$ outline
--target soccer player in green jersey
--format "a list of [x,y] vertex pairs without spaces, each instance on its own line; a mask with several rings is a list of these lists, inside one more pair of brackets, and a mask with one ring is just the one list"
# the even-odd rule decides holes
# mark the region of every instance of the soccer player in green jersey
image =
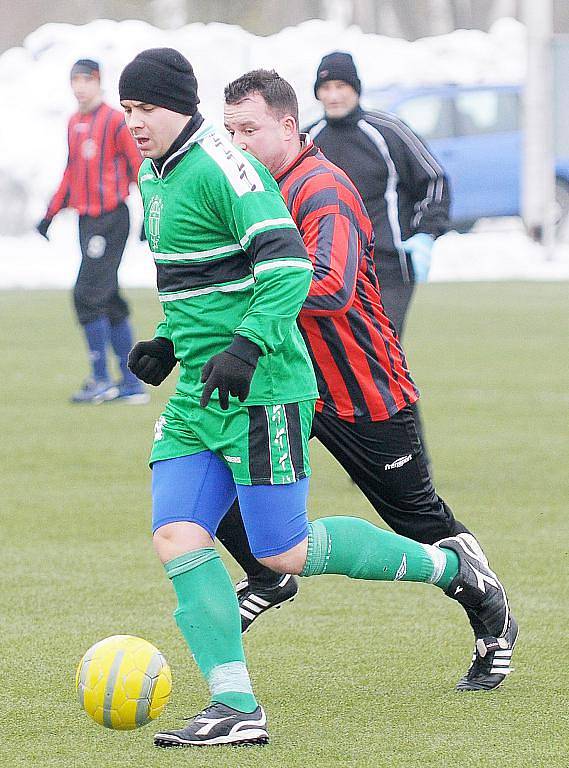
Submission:
[[143,51],[123,70],[118,90],[128,126],[144,158],[139,174],[148,240],[156,262],[158,291],[165,315],[152,340],[135,344],[128,364],[141,380],[158,386],[180,362],[179,386],[156,424],[152,456],[153,544],[178,597],[175,619],[210,689],[211,703],[180,729],[156,734],[155,743],[162,747],[222,744],[265,744],[268,740],[266,716],[255,697],[245,662],[238,605],[231,580],[213,545],[217,526],[237,497],[254,556],[276,571],[307,576],[330,573],[381,581],[414,581],[435,584],[470,608],[483,621],[508,624],[508,603],[495,574],[476,558],[476,569],[450,547],[419,544],[356,518],[342,516],[322,518],[309,524],[306,508],[310,470],[307,446],[317,391],[313,369],[295,320],[308,292],[312,274],[311,261],[272,176],[259,161],[237,148],[198,113],[197,83],[190,64],[178,51],[163,48]]

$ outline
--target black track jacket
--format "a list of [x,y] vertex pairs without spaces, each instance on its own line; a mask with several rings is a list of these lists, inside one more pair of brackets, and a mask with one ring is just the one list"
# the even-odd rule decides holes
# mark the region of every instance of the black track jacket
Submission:
[[407,260],[400,243],[419,231],[437,237],[447,231],[450,199],[448,180],[441,166],[417,135],[404,123],[392,114],[376,111],[365,111],[359,106],[346,117],[336,120],[324,118],[307,129],[312,139],[328,159],[346,172],[360,193],[372,222],[375,234],[375,261],[380,278],[393,277],[395,269],[406,283],[409,279]]

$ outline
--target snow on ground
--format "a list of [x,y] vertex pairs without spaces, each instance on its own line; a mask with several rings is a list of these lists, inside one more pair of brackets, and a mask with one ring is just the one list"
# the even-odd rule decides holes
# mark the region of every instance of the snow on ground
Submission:
[[[66,123],[76,106],[68,85],[69,66],[78,58],[91,57],[101,61],[107,101],[118,107],[117,81],[123,66],[145,47],[170,46],[180,49],[191,61],[198,77],[202,112],[217,121],[222,117],[223,85],[248,70],[259,67],[274,68],[292,83],[298,94],[303,122],[320,113],[312,91],[315,72],[322,55],[335,49],[352,51],[363,82],[369,88],[397,83],[412,84],[443,82],[520,82],[525,68],[525,29],[513,19],[500,19],[488,34],[474,30],[459,30],[447,35],[410,42],[361,32],[358,27],[342,28],[334,23],[312,20],[269,37],[256,37],[238,27],[220,24],[192,24],[174,31],[160,30],[138,20],[118,22],[99,20],[83,26],[47,24],[27,37],[22,47],[11,49],[0,56],[0,100],[4,111],[0,127],[0,144],[5,148],[0,159],[0,214],[18,236],[0,236],[0,288],[66,287],[72,285],[79,260],[75,215],[70,211],[60,213],[51,226],[49,244],[33,231],[60,179],[66,161]],[[553,261],[545,261],[542,250],[527,239],[517,223],[503,232],[493,224],[480,232],[466,235],[448,234],[436,242],[431,280],[528,278],[569,279],[569,248],[558,248]],[[148,248],[131,236],[120,272],[123,285],[149,286],[154,284],[154,270]],[[140,206],[135,193],[130,202],[134,233],[139,232]]]
[[[534,244],[526,236],[519,220],[513,220],[485,222],[474,232],[466,234],[451,232],[436,241],[433,253],[433,262],[429,280],[433,282],[511,280],[569,280],[569,246],[557,247],[553,259],[548,260],[541,247]],[[0,258],[0,288],[68,288],[73,285],[80,260],[74,213],[64,211],[54,222],[50,230],[51,239],[49,243],[34,232],[18,237],[0,239],[2,254]],[[133,226],[120,270],[120,282],[125,287],[153,287],[155,283],[155,270],[151,254],[146,243],[140,243],[136,236],[140,228],[141,214],[139,208],[131,203]]]

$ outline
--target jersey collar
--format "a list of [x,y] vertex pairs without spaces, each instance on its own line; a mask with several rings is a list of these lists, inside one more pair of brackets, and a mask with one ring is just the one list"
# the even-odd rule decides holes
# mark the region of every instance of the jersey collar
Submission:
[[308,134],[304,133],[300,133],[301,145],[301,151],[284,170],[274,177],[279,185],[306,157],[316,155],[318,149],[311,140]]
[[206,125],[203,117],[198,111],[191,118],[168,150],[165,155],[152,162],[152,166],[154,171],[158,177],[163,178],[170,173],[194,143],[198,141],[214,128],[210,125]]

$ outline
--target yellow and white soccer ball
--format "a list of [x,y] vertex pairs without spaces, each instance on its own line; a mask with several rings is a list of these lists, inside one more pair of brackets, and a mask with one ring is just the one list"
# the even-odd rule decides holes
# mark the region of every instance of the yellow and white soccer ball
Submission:
[[76,688],[80,705],[95,722],[109,728],[121,730],[130,730],[144,725],[157,718],[163,711],[169,699],[172,686],[171,671],[164,657],[158,649],[144,639],[128,635],[115,635],[99,641],[88,650],[80,661],[76,675]]

